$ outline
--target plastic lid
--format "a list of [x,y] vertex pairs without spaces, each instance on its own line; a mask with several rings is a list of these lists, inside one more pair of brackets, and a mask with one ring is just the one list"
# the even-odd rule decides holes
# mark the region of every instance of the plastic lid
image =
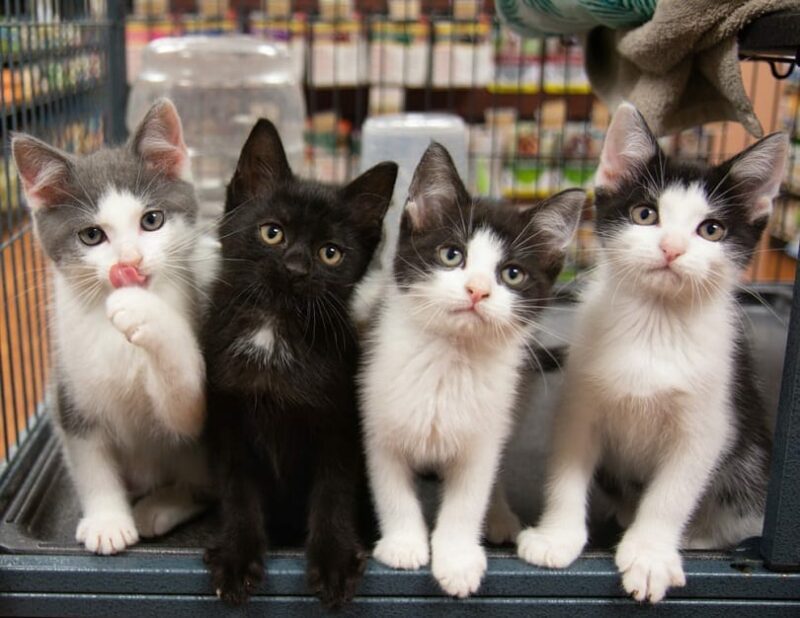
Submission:
[[432,130],[443,131],[450,131],[461,133],[465,132],[465,125],[463,119],[456,115],[444,113],[405,113],[384,115],[370,118],[365,122],[363,132],[368,133],[372,131],[397,133],[418,132],[424,132]]
[[216,36],[193,35],[182,37],[167,37],[155,40],[146,47],[142,56],[142,70],[136,80],[147,82],[175,82],[187,85],[219,85],[223,86],[273,84],[296,84],[292,60],[286,45],[244,35]]

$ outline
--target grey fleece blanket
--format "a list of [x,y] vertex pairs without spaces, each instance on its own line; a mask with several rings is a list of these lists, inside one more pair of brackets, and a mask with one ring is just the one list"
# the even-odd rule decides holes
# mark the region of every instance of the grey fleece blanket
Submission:
[[630,101],[642,112],[652,130],[659,136],[709,122],[729,120],[739,122],[755,137],[763,136],[763,131],[744,89],[738,60],[737,33],[748,23],[759,16],[780,10],[800,7],[800,0],[659,0],[652,19],[639,27],[625,31],[615,31],[600,27],[590,32],[586,40],[586,69],[595,93],[612,108],[624,99]]

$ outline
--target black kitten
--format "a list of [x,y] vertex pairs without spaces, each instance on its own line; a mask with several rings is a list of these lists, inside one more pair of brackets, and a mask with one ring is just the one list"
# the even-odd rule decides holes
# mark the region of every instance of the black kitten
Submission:
[[262,578],[267,533],[289,543],[306,536],[308,584],[326,606],[336,607],[352,598],[367,559],[358,532],[358,511],[366,484],[353,385],[359,348],[347,309],[352,289],[361,278],[381,237],[382,220],[391,198],[398,167],[393,163],[380,163],[343,188],[297,179],[290,170],[279,135],[273,125],[263,118],[255,125],[243,149],[227,194],[225,219],[220,229],[224,264],[204,333],[208,380],[209,449],[213,468],[217,470],[222,504],[222,531],[218,545],[205,553],[216,591],[223,600],[236,604],[245,601]]

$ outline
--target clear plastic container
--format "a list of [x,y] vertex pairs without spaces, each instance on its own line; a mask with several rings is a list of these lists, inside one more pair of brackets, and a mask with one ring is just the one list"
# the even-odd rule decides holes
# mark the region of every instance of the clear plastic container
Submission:
[[285,45],[242,35],[229,36],[193,36],[159,39],[149,44],[143,53],[141,70],[132,87],[128,109],[127,124],[130,131],[138,124],[154,100],[164,96],[171,98],[177,107],[183,123],[185,138],[190,154],[193,176],[203,211],[207,214],[219,214],[223,208],[225,187],[234,171],[241,147],[257,119],[264,116],[274,122],[280,132],[289,161],[295,171],[301,169],[303,157],[303,133],[305,118],[305,101],[289,52]]
[[365,122],[362,133],[361,171],[365,170],[382,161],[395,161],[399,167],[392,204],[385,218],[385,244],[381,260],[383,264],[389,264],[393,256],[399,230],[399,223],[415,168],[431,141],[438,141],[448,150],[460,175],[466,184],[468,168],[467,159],[467,128],[462,118],[456,115],[441,113],[406,113],[372,117]]

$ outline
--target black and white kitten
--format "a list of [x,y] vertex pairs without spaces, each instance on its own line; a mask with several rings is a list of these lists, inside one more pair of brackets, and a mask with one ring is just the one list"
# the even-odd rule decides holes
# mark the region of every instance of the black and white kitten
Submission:
[[517,540],[520,557],[546,567],[565,567],[578,557],[587,539],[586,514],[587,491],[594,475],[616,503],[616,518],[626,530],[615,556],[625,590],[638,600],[660,601],[669,587],[685,585],[679,548],[726,548],[761,532],[771,442],[765,411],[755,385],[734,291],[765,227],[782,178],[788,152],[785,135],[769,135],[728,161],[710,168],[678,164],[665,156],[637,110],[626,103],[617,110],[606,137],[596,181],[596,231],[601,243],[598,266],[578,309],[575,342],[570,351],[562,405],[557,416],[545,511],[537,527],[522,532]]
[[102,554],[118,553],[144,537],[162,534],[204,509],[196,494],[207,489],[206,457],[198,440],[205,418],[205,367],[196,336],[202,302],[213,274],[218,244],[197,222],[197,204],[190,180],[188,156],[177,111],[169,100],[160,100],[151,108],[126,145],[85,156],[71,156],[27,135],[16,135],[12,142],[14,157],[33,218],[36,236],[51,262],[54,282],[51,329],[54,345],[54,420],[83,513],[75,536],[88,550]]
[[[579,190],[565,191],[534,207],[473,199],[467,192],[446,149],[433,142],[417,166],[403,213],[393,275],[381,295],[382,303],[368,343],[359,383],[369,472],[382,535],[374,549],[374,558],[394,568],[415,569],[431,561],[432,573],[447,594],[463,597],[477,591],[488,563],[480,540],[502,452],[512,428],[514,407],[523,368],[527,365],[538,313],[546,302],[579,220],[586,193]],[[434,470],[443,478],[442,502],[436,525],[430,537],[415,490],[414,472]],[[486,535],[496,541],[514,539],[520,524],[508,507],[498,484],[488,518]]]
[[213,294],[211,311],[204,335],[209,391],[209,445],[211,461],[218,474],[222,505],[222,531],[217,544],[205,554],[218,595],[232,604],[245,601],[263,575],[263,559],[268,531],[284,541],[306,540],[308,583],[326,606],[337,606],[352,598],[366,560],[357,525],[358,508],[366,491],[354,383],[358,354],[356,334],[347,309],[351,292],[363,275],[381,236],[382,220],[391,198],[398,167],[392,163],[380,163],[342,188],[298,179],[290,170],[279,135],[272,123],[262,119],[255,125],[241,153],[236,172],[228,188],[225,216],[220,231],[224,267]]

